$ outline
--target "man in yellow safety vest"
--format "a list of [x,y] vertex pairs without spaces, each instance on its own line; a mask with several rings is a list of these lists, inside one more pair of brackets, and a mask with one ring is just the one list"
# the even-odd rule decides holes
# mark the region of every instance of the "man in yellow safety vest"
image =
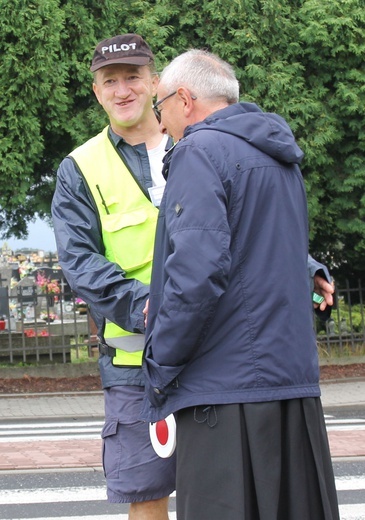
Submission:
[[159,132],[159,124],[152,106],[158,80],[155,70],[153,53],[145,41],[137,34],[123,34],[100,42],[95,49],[91,69],[94,76],[93,89],[97,99],[109,117],[109,125],[99,134],[75,150],[62,161],[58,171],[57,184],[52,206],[52,212],[60,265],[73,291],[87,302],[98,330],[100,356],[99,363],[105,398],[105,424],[103,430],[103,461],[107,483],[108,498],[110,502],[130,503],[130,520],[168,520],[168,497],[175,487],[175,458],[163,459],[157,456],[150,443],[148,425],[138,420],[144,387],[141,363],[144,341],[144,323],[143,310],[148,296],[155,229],[159,203],[165,183],[162,173],[162,158],[173,142]]

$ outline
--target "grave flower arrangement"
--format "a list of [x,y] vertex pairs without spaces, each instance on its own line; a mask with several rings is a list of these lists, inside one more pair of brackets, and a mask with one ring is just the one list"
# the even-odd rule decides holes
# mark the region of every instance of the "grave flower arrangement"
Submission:
[[48,337],[49,335],[48,331],[44,330],[38,331],[37,332],[33,329],[27,329],[25,330],[24,331],[24,335],[29,338],[38,336],[39,337]]
[[40,288],[42,293],[47,294],[59,294],[61,290],[59,284],[57,280],[52,280],[44,275],[44,273],[38,272],[37,274],[36,283]]
[[58,319],[58,315],[53,312],[41,311],[40,315],[40,319],[47,322],[52,322]]

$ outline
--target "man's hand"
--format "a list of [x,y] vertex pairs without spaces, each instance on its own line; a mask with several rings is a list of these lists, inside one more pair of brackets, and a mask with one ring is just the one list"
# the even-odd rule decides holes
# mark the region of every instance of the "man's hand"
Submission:
[[326,310],[327,305],[332,306],[333,304],[334,282],[330,283],[322,277],[318,275],[314,275],[314,292],[324,297],[324,301],[319,305],[314,303],[314,308],[318,308],[322,311]]
[[143,310],[144,317],[145,315],[144,322],[145,328],[147,327],[148,311],[149,303],[149,299],[147,299],[146,304]]

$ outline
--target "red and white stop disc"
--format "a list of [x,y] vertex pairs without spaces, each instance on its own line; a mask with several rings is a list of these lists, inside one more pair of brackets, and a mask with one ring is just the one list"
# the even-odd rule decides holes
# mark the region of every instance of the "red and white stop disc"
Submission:
[[149,427],[150,435],[151,442],[154,449],[158,456],[162,458],[168,458],[174,453],[176,445],[176,424],[175,419],[173,414],[170,414],[168,417],[155,423],[150,423]]

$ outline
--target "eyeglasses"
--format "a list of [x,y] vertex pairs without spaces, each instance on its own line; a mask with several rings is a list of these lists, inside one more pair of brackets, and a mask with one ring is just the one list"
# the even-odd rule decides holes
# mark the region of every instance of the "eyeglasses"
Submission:
[[163,102],[177,93],[177,91],[175,91],[171,93],[164,97],[153,105],[153,109],[159,113],[160,113],[160,109],[158,108]]
[[[157,101],[153,106],[153,108],[159,115],[161,111],[159,107],[161,104],[169,98],[173,96],[178,92],[176,91],[175,91],[160,99],[162,100]],[[195,100],[198,98],[194,95],[190,94],[191,98],[191,99]]]

